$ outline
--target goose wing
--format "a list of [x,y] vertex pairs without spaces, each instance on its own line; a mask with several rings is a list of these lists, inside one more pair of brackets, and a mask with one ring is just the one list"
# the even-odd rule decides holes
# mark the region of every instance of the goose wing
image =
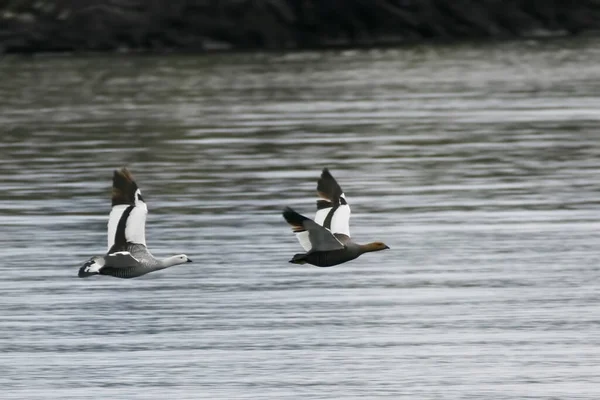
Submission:
[[133,267],[142,265],[140,261],[136,258],[128,251],[119,251],[121,252],[116,252],[109,254],[104,257],[105,261],[105,266],[117,268],[122,268]]
[[291,208],[287,207],[283,212],[283,216],[290,226],[297,237],[300,243],[306,251],[327,251],[343,249],[344,245],[338,240],[330,230],[318,224],[314,221],[298,213]]
[[314,219],[316,223],[323,226],[344,240],[349,240],[350,236],[349,222],[351,213],[350,208],[342,189],[326,167],[324,168],[317,184],[317,192],[320,198],[317,202],[317,212]]
[[108,227],[108,252],[111,253],[118,251],[126,250],[128,243],[132,243],[146,245],[145,234],[145,226],[148,210],[146,204],[143,199],[141,192],[128,169],[123,167],[122,169],[114,171],[113,177],[112,198],[112,208],[109,216]]

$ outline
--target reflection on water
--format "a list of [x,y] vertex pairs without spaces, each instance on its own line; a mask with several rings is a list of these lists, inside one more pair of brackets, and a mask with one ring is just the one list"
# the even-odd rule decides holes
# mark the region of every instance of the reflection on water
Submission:
[[[412,48],[399,50],[193,57],[114,57],[5,59],[0,65],[0,217],[4,231],[0,238],[0,310],[0,382],[4,399],[163,398],[193,399],[392,398],[595,399],[600,397],[598,363],[598,251],[597,177],[600,172],[600,73],[597,41]],[[127,281],[101,277],[77,279],[77,268],[83,260],[104,250],[112,168],[130,165],[149,205],[147,241],[157,257],[184,252],[197,262]],[[316,181],[322,166],[329,166],[348,195],[353,211],[351,230],[356,241],[384,240],[392,249],[332,268],[301,267],[286,262],[300,247],[279,214],[286,204],[312,215]]]

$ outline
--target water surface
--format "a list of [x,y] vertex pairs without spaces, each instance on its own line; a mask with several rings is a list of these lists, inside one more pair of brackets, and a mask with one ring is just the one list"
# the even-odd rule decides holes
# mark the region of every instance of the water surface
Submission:
[[[7,58],[0,65],[0,335],[0,384],[3,399],[201,399],[597,399],[600,395],[600,326],[598,177],[600,173],[600,42],[591,40],[420,47],[390,50],[210,56],[120,56]],[[112,170],[126,163],[133,171],[149,205],[147,241],[155,256],[185,253],[196,262],[127,281],[107,277],[77,278],[77,267],[90,256],[104,252]],[[357,241],[383,240],[392,248],[333,268],[300,267],[286,262],[301,249],[279,213],[286,204],[313,216],[316,180],[322,167],[328,166],[344,188],[352,208],[351,232]]]

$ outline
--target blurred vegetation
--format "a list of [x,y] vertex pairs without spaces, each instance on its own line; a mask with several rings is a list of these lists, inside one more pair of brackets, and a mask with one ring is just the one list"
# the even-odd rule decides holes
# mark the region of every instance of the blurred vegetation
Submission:
[[309,48],[342,45],[377,45],[427,39],[500,38],[579,33],[598,29],[600,25],[600,0],[275,0],[0,0],[0,52],[74,51],[79,50],[171,50],[200,51],[213,49],[284,48]]

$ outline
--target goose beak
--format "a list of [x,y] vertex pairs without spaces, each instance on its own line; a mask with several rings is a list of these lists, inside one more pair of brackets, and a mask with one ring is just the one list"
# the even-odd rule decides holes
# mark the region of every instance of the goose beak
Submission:
[[192,262],[192,260],[188,258],[187,262],[190,263]]
[[390,249],[390,247],[386,245],[384,248],[385,249]]

